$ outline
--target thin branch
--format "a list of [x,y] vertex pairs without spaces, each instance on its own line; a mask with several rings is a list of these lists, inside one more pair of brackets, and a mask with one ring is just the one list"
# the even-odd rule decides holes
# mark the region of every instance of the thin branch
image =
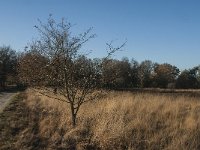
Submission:
[[39,89],[39,91],[34,89],[33,87],[33,89],[34,91],[45,96],[50,98],[53,99],[64,102],[70,103],[70,102],[56,97],[52,96],[49,95],[45,93],[40,91]]

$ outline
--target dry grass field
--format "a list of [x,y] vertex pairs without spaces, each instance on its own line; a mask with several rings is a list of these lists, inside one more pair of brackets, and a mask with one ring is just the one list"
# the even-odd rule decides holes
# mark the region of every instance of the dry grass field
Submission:
[[[61,150],[68,149],[120,149],[118,150],[125,149],[129,150],[140,149],[166,149],[170,150],[175,149],[177,150],[200,149],[200,97],[181,95],[160,94],[121,92],[110,92],[105,98],[91,102],[86,103],[82,106],[78,115],[77,126],[73,129],[71,125],[70,111],[67,103],[60,102],[41,95],[31,90],[27,90],[26,92],[18,96],[4,112],[0,117],[0,129],[1,133],[0,146],[4,149],[46,149],[50,150],[57,149]],[[10,121],[6,116],[9,112]]]

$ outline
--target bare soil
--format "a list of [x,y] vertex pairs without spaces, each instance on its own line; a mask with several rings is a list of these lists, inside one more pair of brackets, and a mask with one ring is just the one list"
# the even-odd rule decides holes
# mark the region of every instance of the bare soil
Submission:
[[1,93],[0,94],[0,112],[3,110],[8,103],[17,93],[18,92],[3,92]]

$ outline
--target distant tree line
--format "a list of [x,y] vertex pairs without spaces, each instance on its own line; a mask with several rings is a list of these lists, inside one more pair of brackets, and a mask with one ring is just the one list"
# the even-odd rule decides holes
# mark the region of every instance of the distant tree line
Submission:
[[180,71],[177,67],[167,63],[160,64],[158,63],[153,63],[152,61],[148,60],[143,61],[140,63],[133,59],[130,62],[127,58],[123,58],[121,61],[112,59],[108,61],[110,61],[104,69],[108,71],[103,73],[105,73],[105,75],[103,74],[104,81],[109,81],[104,78],[109,78],[108,72],[114,76],[115,76],[113,81],[111,82],[105,82],[104,84],[105,86],[110,85],[111,87],[118,88],[180,88],[187,89],[191,88],[193,89],[200,88],[200,66],[197,66],[191,69],[180,72]]
[[[121,60],[114,59],[110,58],[97,58],[93,59],[83,56],[79,56],[76,63],[77,71],[83,68],[87,69],[87,63],[93,64],[93,71],[98,74],[99,81],[102,87],[109,89],[126,88],[167,88],[190,89],[196,89],[200,88],[200,65],[194,67],[190,69],[186,69],[180,72],[180,71],[176,66],[166,63],[161,64],[152,62],[153,61],[147,60],[143,61],[140,63],[134,59],[130,60],[126,57]],[[49,61],[48,58],[43,56],[34,49],[28,50],[30,51],[25,51],[20,54],[15,51],[8,46],[2,46],[0,49],[0,89],[5,89],[6,85],[13,84],[20,84],[29,85],[30,82],[35,83],[46,82],[46,77],[43,76],[45,69],[44,70],[45,64]],[[55,83],[58,85],[54,85],[54,79],[52,78],[48,84],[58,86],[62,83]],[[59,72],[57,72],[55,67],[54,74],[55,78],[59,77]],[[81,75],[77,74],[77,78],[81,78]],[[103,67],[97,67],[100,63]]]

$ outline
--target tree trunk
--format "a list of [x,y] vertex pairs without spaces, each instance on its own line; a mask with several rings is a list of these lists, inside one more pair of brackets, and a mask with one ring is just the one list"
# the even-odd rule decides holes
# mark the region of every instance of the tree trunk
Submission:
[[0,83],[0,88],[2,88],[2,90],[5,90],[5,86],[6,88],[5,83],[6,82],[2,81]]
[[71,102],[70,106],[71,104],[71,112],[72,126],[75,127],[76,125],[76,116],[73,104]]

